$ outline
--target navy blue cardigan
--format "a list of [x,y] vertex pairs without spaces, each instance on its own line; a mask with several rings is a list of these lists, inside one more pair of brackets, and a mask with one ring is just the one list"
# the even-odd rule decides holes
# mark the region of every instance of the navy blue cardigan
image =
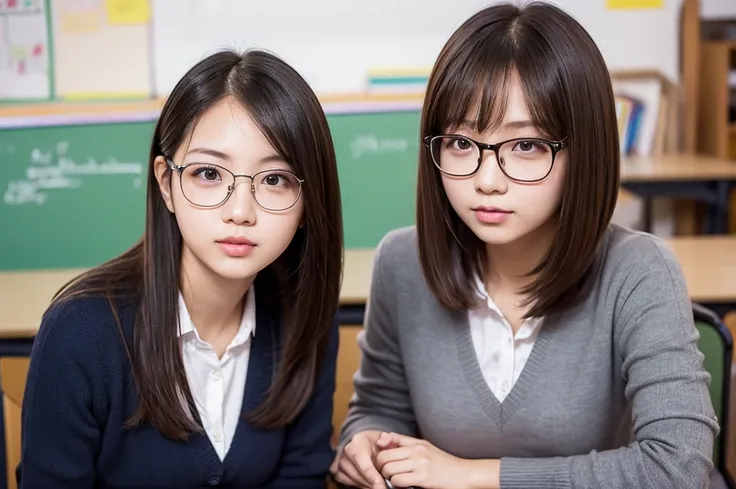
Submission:
[[[49,310],[44,318],[34,345],[23,403],[21,463],[16,472],[20,489],[103,488],[107,489],[220,487],[225,488],[324,488],[327,473],[334,454],[331,447],[333,399],[338,338],[338,324],[333,325],[328,350],[313,394],[302,413],[285,429],[264,430],[253,427],[241,419],[226,457],[221,461],[204,432],[192,435],[187,443],[167,439],[149,425],[127,430],[124,425],[136,406],[137,398],[129,360],[108,302],[103,298],[91,297],[72,300]],[[242,411],[250,411],[258,405],[271,383],[278,352],[278,323],[259,300],[256,295],[257,334],[253,338]],[[128,341],[132,338],[134,306],[120,307],[123,330]]]

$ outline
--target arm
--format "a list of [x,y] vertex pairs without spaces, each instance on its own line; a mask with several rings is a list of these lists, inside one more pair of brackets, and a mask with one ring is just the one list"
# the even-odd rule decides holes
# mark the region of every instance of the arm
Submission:
[[416,437],[417,428],[405,376],[395,317],[395,302],[391,291],[394,287],[387,272],[390,266],[385,252],[386,240],[378,246],[374,259],[369,300],[367,305],[364,329],[358,336],[358,341],[361,351],[361,360],[360,367],[354,378],[355,393],[350,402],[350,409],[346,420],[342,428],[340,447],[348,443],[356,433],[370,430],[396,432]]
[[329,344],[313,394],[302,412],[287,428],[286,438],[283,455],[276,478],[269,483],[269,487],[319,488],[324,489],[329,467],[334,455],[331,445],[332,429],[333,397],[335,389],[335,378],[339,336],[339,326],[335,321],[330,332]]
[[528,459],[518,458],[502,458],[500,466],[500,484],[503,489],[516,489],[537,487],[622,489],[631,487],[666,488],[676,487],[703,488],[708,486],[713,445],[718,429],[708,390],[709,377],[703,368],[702,355],[697,348],[698,335],[693,322],[691,304],[679,265],[669,251],[649,243],[650,247],[626,278],[619,292],[613,320],[617,343],[623,360],[621,374],[626,382],[625,394],[632,407],[632,429],[635,439],[630,445],[618,449],[565,458]]
[[20,477],[19,489],[53,489],[72,488],[76,489],[93,488],[95,481],[95,460],[100,445],[101,435],[94,411],[96,401],[102,394],[101,350],[93,330],[81,327],[70,310],[71,304],[45,315],[33,348],[25,390],[22,412],[22,444],[21,463],[16,474]]

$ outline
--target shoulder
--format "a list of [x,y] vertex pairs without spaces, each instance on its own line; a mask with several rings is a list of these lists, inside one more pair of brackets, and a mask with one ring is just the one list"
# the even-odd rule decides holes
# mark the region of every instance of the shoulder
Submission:
[[675,255],[663,239],[648,233],[632,230],[611,224],[603,241],[605,260],[605,268],[616,271],[620,274],[639,276],[655,273],[662,274],[671,278],[679,278],[681,271],[679,263]]
[[679,315],[680,323],[690,317],[691,304],[684,276],[677,258],[663,239],[653,235],[616,226],[611,226],[604,241],[605,247],[605,257],[599,280],[599,286],[602,292],[609,297],[614,308],[614,317],[624,319],[631,315],[641,314],[644,310],[651,310],[651,306],[667,309],[669,313]]
[[108,357],[118,351],[122,343],[121,328],[127,335],[133,331],[134,308],[130,301],[120,301],[112,302],[101,296],[85,296],[53,302],[44,314],[33,348],[34,356],[43,355],[47,356],[64,355],[75,357],[92,358],[103,353]]
[[382,238],[377,247],[375,260],[378,266],[385,269],[394,269],[400,266],[403,268],[407,265],[418,265],[417,231],[415,226],[409,226],[395,229],[389,232]]

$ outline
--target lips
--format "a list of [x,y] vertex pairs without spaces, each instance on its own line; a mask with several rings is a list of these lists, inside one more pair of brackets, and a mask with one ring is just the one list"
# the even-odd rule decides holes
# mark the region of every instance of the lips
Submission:
[[471,210],[478,212],[478,211],[483,212],[504,213],[511,213],[512,211],[505,210],[505,209],[493,206],[481,206],[474,208]]
[[473,209],[477,220],[485,224],[500,224],[506,221],[514,212],[492,206],[481,206]]
[[231,257],[245,257],[255,248],[256,244],[244,237],[230,236],[231,237],[216,241],[225,254]]
[[242,245],[246,245],[255,246],[256,244],[244,237],[236,236],[231,236],[224,239],[216,241],[219,243],[224,244]]

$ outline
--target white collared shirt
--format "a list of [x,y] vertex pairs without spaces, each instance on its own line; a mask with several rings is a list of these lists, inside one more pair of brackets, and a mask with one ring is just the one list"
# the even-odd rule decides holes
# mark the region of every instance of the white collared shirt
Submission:
[[183,297],[179,295],[179,312],[180,320],[179,335],[181,339],[182,355],[189,385],[204,428],[219,458],[223,460],[231,444],[241,413],[251,347],[251,337],[255,335],[256,324],[254,287],[252,285],[246,296],[244,309],[239,329],[222,357],[218,358],[217,354],[211,345],[201,339],[184,303]]
[[468,314],[471,337],[481,371],[486,382],[496,398],[502,403],[518,379],[532,350],[542,322],[542,318],[530,318],[525,320],[515,335],[511,326],[501,311],[493,300],[488,294],[482,281],[476,276],[476,287],[483,301],[477,308],[469,310]]

